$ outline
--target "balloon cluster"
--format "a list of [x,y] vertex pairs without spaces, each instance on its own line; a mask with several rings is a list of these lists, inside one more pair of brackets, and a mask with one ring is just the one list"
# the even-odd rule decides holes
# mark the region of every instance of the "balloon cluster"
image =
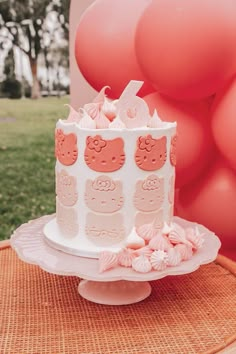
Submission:
[[160,0],[156,1],[146,0],[97,0],[85,12],[80,21],[76,35],[75,52],[78,65],[83,75],[93,88],[99,90],[107,84],[113,89],[109,92],[111,98],[119,97],[123,89],[131,79],[140,80],[146,82],[139,95],[147,101],[151,114],[156,107],[160,117],[166,121],[178,121],[178,136],[176,180],[176,213],[185,218],[199,222],[213,230],[223,240],[223,248],[232,247],[236,234],[236,75],[236,17],[236,1],[224,0],[219,3],[214,0]]

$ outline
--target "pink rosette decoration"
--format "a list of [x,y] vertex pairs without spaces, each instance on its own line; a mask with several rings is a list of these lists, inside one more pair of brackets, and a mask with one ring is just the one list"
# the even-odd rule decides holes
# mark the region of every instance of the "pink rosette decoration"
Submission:
[[101,109],[102,111],[109,120],[111,122],[113,121],[116,116],[117,109],[113,101],[110,102],[110,101],[105,98],[104,102]]
[[185,230],[179,225],[175,223],[173,223],[172,226],[173,226],[173,230],[171,231],[170,232],[168,236],[169,241],[173,244],[177,244],[182,243],[182,244],[191,245],[191,244],[187,239],[185,235]]
[[126,127],[125,125],[121,120],[118,114],[115,119],[109,124],[109,129],[125,129]]
[[168,256],[166,252],[161,250],[157,250],[159,251],[154,251],[151,256],[150,261],[153,268],[154,269],[158,271],[162,271],[166,269],[168,261]]
[[142,247],[138,249],[135,251],[134,251],[137,256],[143,255],[148,258],[150,258],[150,257],[153,252],[153,251],[149,246],[145,246],[143,247]]
[[73,107],[68,104],[66,104],[63,106],[69,107],[69,114],[67,119],[66,122],[70,123],[74,122],[77,123],[81,120],[81,116]]
[[99,273],[101,273],[105,271],[113,268],[117,266],[118,264],[118,258],[117,254],[108,251],[104,251],[100,253],[98,263],[99,261]]
[[141,255],[133,259],[132,264],[132,268],[136,271],[142,273],[147,273],[151,271],[152,267],[152,266],[148,258],[143,255]]
[[180,253],[182,261],[186,261],[192,258],[193,254],[192,247],[188,245],[182,244],[177,244],[174,248]]
[[170,266],[176,266],[180,264],[182,259],[181,256],[180,252],[176,248],[172,248],[170,249],[169,249],[167,253],[168,257],[168,260],[167,265]]
[[158,250],[167,251],[171,248],[173,247],[166,237],[165,238],[162,234],[158,233],[157,236],[156,236],[150,240],[149,245],[150,248],[154,250]]
[[136,257],[134,253],[131,249],[125,248],[118,254],[118,264],[124,267],[130,267],[132,266],[132,262],[135,257]]
[[96,116],[94,120],[96,124],[96,128],[99,129],[105,129],[109,128],[110,121],[109,120],[104,114],[103,112],[99,112],[101,113],[97,116]]
[[198,228],[196,227],[195,229],[191,228],[187,228],[186,231],[186,236],[187,240],[191,242],[192,245],[194,250],[198,250],[198,249],[202,248],[202,247],[204,243],[204,233],[200,234]]
[[137,228],[137,234],[141,237],[146,241],[149,241],[157,235],[158,231],[154,226],[153,223],[148,223],[150,224],[144,224]]
[[151,128],[157,128],[163,126],[163,122],[159,117],[155,108],[153,115],[150,119],[148,123],[148,127]]

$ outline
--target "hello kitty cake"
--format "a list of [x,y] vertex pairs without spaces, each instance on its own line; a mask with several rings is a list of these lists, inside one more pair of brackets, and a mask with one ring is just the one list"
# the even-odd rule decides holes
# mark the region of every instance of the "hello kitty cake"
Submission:
[[[162,122],[156,112],[151,118],[147,104],[136,95],[143,83],[138,81],[131,81],[118,100],[111,102],[106,99],[105,93],[106,87],[101,91],[92,103],[87,104],[77,112],[71,108],[68,118],[57,122],[55,133],[56,177],[56,217],[44,227],[45,238],[55,247],[69,253],[84,257],[97,258],[101,259],[100,270],[103,271],[118,264],[130,266],[134,260],[134,268],[140,272],[140,262],[142,267],[149,270],[152,256],[154,264],[160,263],[164,264],[167,258],[161,253],[153,256],[153,252],[170,252],[172,258],[181,259],[190,255],[190,241],[183,235],[177,236],[182,238],[182,242],[177,241],[174,235],[176,229],[172,224],[174,201],[175,168],[176,160],[176,123]],[[158,241],[154,238],[161,234],[166,239]],[[143,263],[149,253],[149,265]],[[176,244],[180,244],[177,258]],[[151,253],[149,243],[154,247]],[[136,261],[141,257],[141,261]]]

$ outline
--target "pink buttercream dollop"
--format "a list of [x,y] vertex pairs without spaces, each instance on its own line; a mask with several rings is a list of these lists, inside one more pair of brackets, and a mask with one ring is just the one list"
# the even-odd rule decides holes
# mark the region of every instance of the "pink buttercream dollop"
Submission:
[[168,261],[168,256],[166,252],[161,250],[156,250],[158,251],[154,251],[151,256],[150,261],[153,268],[158,271],[162,271],[166,269]]
[[153,252],[153,251],[149,246],[145,246],[140,248],[136,250],[135,249],[135,254],[139,256],[142,255],[143,255],[148,258],[150,257]]
[[152,270],[152,266],[148,258],[143,255],[141,255],[133,259],[132,264],[132,268],[136,271],[142,273],[147,273]]
[[87,129],[85,128],[90,129],[96,129],[96,124],[95,122],[89,115],[85,110],[83,110],[83,114],[82,118],[79,123],[79,127],[82,128]]
[[92,119],[96,119],[99,116],[100,112],[100,107],[99,103],[87,103],[89,104],[85,104],[83,108],[88,114]]
[[106,92],[107,89],[110,89],[110,86],[104,86],[100,91],[93,101],[93,103],[98,103],[100,107],[101,107],[105,100],[106,96],[105,92]]
[[99,273],[101,273],[112,268],[116,267],[118,264],[118,258],[117,254],[108,251],[104,251],[100,253],[99,258]]

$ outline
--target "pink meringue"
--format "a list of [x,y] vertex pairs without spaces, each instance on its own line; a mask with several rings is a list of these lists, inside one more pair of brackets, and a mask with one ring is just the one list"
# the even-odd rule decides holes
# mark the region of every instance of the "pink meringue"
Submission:
[[149,247],[154,250],[160,250],[165,251],[169,250],[172,246],[171,244],[166,237],[162,236],[162,235],[160,232],[158,235],[151,239],[149,243]]
[[180,244],[178,243],[186,244],[190,245],[190,243],[186,238],[185,234],[185,230],[179,225],[175,223],[173,223],[173,230],[171,231],[170,232],[168,236],[169,241],[173,244]]
[[99,258],[99,273],[101,273],[109,269],[116,267],[118,264],[118,259],[117,254],[108,251],[104,251],[100,253]]
[[138,249],[134,251],[136,255],[141,256],[139,255],[143,255],[148,258],[149,258],[153,252],[153,251],[149,246],[145,246],[143,247]]
[[131,249],[125,248],[118,254],[118,264],[125,267],[130,267],[132,266],[132,262],[135,257],[135,255],[133,251]]
[[203,248],[202,247],[204,243],[204,233],[200,234],[199,229],[196,227],[195,229],[191,228],[186,229],[186,237],[188,241],[190,241],[193,247],[193,249],[197,250],[201,248]]
[[153,115],[150,119],[148,123],[148,127],[153,128],[157,128],[162,126],[163,124],[163,122],[159,117],[155,108]]
[[92,119],[94,119],[98,117],[100,113],[99,104],[100,103],[87,103],[89,104],[85,104],[83,108],[89,115]]
[[132,264],[132,268],[136,271],[142,273],[147,273],[152,270],[152,266],[148,258],[143,255],[142,255],[133,259]]
[[102,105],[104,103],[106,95],[105,93],[106,89],[110,89],[110,86],[104,86],[100,91],[93,101],[93,103],[99,103],[97,104]]
[[81,117],[79,113],[71,106],[69,104],[65,104],[64,106],[69,107],[70,111],[69,112],[68,118],[67,118],[66,122],[74,122],[78,123],[81,119]]
[[109,120],[104,114],[102,111],[101,111],[99,115],[95,117],[94,122],[95,120],[96,126],[96,128],[99,129],[105,129],[109,128],[110,121]]
[[180,264],[181,262],[181,255],[177,248],[172,248],[170,249],[169,249],[167,253],[168,257],[168,260],[167,265],[170,266],[176,266]]
[[153,238],[158,234],[158,230],[153,227],[153,223],[148,223],[150,224],[144,224],[137,228],[137,234],[144,239],[144,240],[149,241]]
[[109,128],[112,129],[125,129],[126,127],[125,125],[121,120],[119,116],[119,115],[109,124]]
[[177,244],[174,248],[180,253],[182,261],[186,261],[192,258],[193,253],[192,248],[191,246],[183,244]]
[[85,110],[84,110],[82,118],[79,123],[79,127],[82,128],[92,129],[96,129],[96,123],[88,114]]
[[165,251],[157,250],[159,251],[154,251],[151,256],[150,261],[153,268],[158,271],[162,271],[167,268],[168,257],[167,253]]
[[104,102],[101,109],[102,111],[108,119],[112,122],[116,116],[116,113],[117,109],[115,105],[112,101],[107,100],[105,96]]

